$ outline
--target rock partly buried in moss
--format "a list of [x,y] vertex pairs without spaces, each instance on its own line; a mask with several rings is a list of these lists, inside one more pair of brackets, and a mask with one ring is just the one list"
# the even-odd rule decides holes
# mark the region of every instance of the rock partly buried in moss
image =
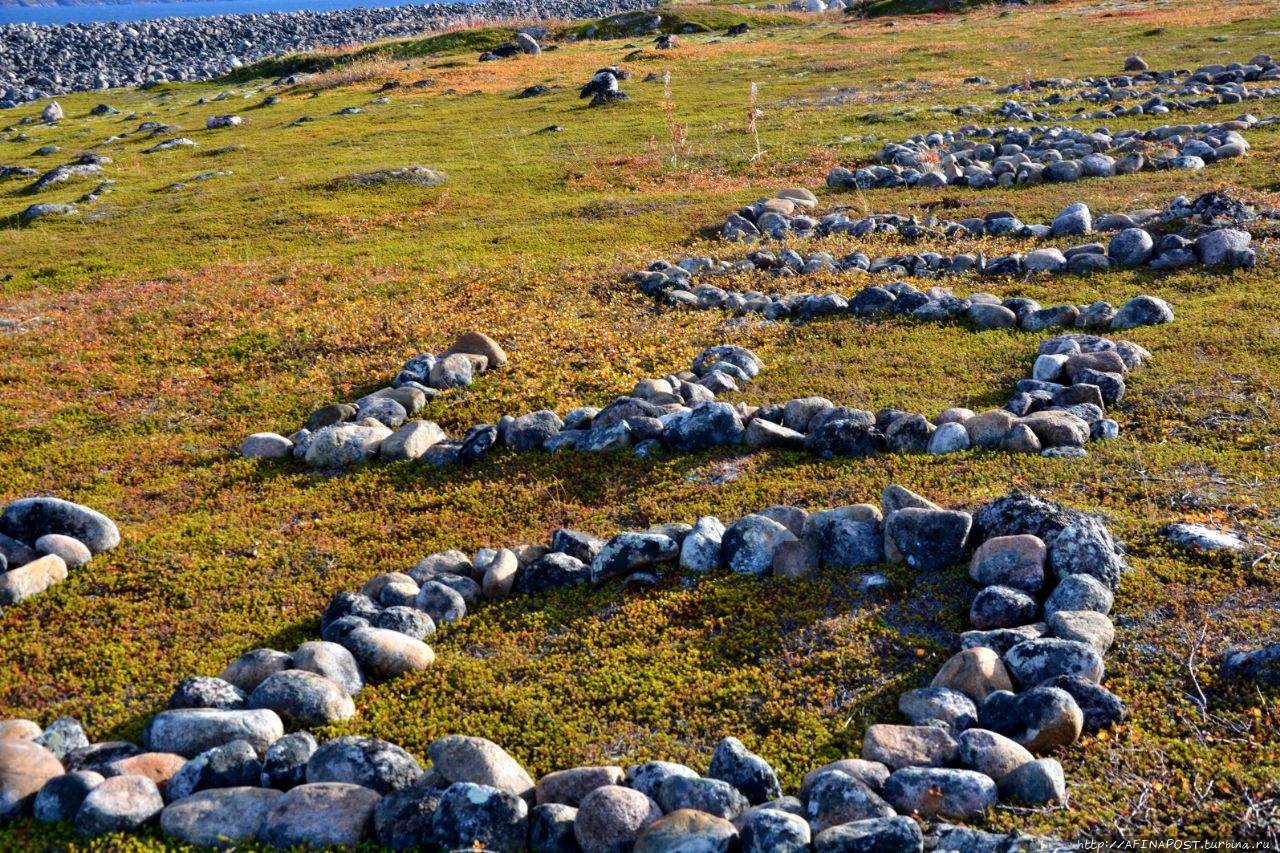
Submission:
[[435,169],[419,165],[399,168],[377,170],[368,172],[356,173],[334,181],[333,186],[338,187],[345,186],[376,187],[391,184],[398,184],[418,186],[436,186],[446,183],[446,174]]
[[268,816],[284,793],[266,788],[243,786],[212,790],[205,790],[169,804],[160,815],[160,827],[164,834],[196,847],[223,849],[252,840],[261,834]]
[[1246,543],[1238,536],[1230,532],[1217,530],[1200,524],[1178,522],[1168,525],[1159,531],[1175,544],[1181,547],[1206,553],[1243,553],[1246,549]]
[[1221,676],[1227,680],[1241,680],[1254,682],[1265,685],[1280,685],[1280,644],[1274,644],[1248,651],[1231,649],[1223,653],[1220,666]]

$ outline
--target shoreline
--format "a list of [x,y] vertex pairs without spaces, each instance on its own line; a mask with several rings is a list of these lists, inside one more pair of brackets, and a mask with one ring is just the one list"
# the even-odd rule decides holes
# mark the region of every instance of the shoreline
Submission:
[[213,79],[250,63],[289,53],[367,43],[384,39],[418,37],[462,25],[498,25],[535,20],[571,20],[590,19],[652,7],[651,0],[486,0],[476,3],[446,3],[327,11],[242,14],[194,18],[176,17],[150,20],[41,25],[23,24],[0,25],[0,92],[0,110],[57,95],[168,82],[193,82]]

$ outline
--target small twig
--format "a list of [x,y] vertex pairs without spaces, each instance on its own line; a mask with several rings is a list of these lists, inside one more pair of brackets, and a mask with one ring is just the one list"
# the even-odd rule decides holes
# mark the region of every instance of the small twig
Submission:
[[1198,680],[1195,664],[1195,658],[1197,653],[1202,646],[1206,638],[1209,624],[1206,621],[1198,639],[1192,647],[1186,663],[1196,694],[1192,699],[1196,701],[1202,717],[1207,716],[1207,699]]

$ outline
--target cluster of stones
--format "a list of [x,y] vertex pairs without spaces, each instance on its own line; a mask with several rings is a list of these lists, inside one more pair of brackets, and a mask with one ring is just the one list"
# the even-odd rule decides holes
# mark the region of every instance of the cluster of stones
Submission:
[[77,568],[88,563],[95,554],[116,547],[120,540],[117,525],[103,514],[84,506],[56,498],[38,497],[21,499],[8,504],[0,514],[0,605],[11,605],[44,591],[68,577],[68,568]]
[[[226,73],[247,63],[285,54],[400,37],[419,37],[424,33],[484,22],[528,21],[530,6],[510,0],[486,0],[478,3],[448,3],[334,11],[235,15],[122,22],[74,23],[62,26],[0,25],[0,31],[0,109],[67,92],[207,79]],[[649,5],[632,0],[548,0],[539,4],[535,16],[547,20],[582,20]]]
[[1280,119],[1244,115],[1226,122],[1159,126],[1147,130],[1131,129],[1114,132],[1104,129],[1088,131],[1066,126],[1019,128],[982,128],[970,124],[954,132],[921,134],[899,143],[887,143],[876,156],[877,165],[853,169],[838,166],[827,175],[826,183],[831,189],[966,186],[978,189],[1030,184],[1071,182],[1088,177],[1107,178],[1155,169],[1199,170],[1214,162],[1242,156],[1250,149],[1241,132],[1253,127],[1274,124]]
[[[414,569],[425,579],[418,595],[465,586],[500,563],[512,568],[500,585],[508,591],[556,560],[578,567],[572,583],[622,575],[651,577],[666,563],[700,574],[716,570],[798,577],[821,568],[856,569],[889,561],[936,573],[969,557],[971,577],[981,586],[969,610],[974,630],[961,635],[961,651],[945,663],[930,685],[904,693],[898,706],[907,724],[874,724],[865,731],[861,757],[836,761],[807,773],[796,796],[784,796],[774,768],[733,736],[715,748],[706,773],[672,762],[570,768],[535,779],[501,747],[483,738],[448,734],[428,745],[429,769],[393,743],[366,737],[341,737],[320,745],[308,731],[284,732],[309,722],[262,706],[259,696],[315,692],[309,679],[352,677],[336,643],[306,643],[291,655],[260,649],[242,656],[218,678],[190,678],[176,689],[170,708],[147,721],[141,747],[125,742],[90,743],[79,723],[63,717],[44,729],[27,720],[0,721],[0,822],[30,815],[43,822],[71,821],[84,837],[136,831],[156,821],[165,835],[199,846],[222,847],[252,840],[277,848],[354,846],[371,837],[386,849],[559,853],[715,851],[753,853],[896,851],[919,853],[941,841],[980,850],[1015,843],[1049,849],[1053,842],[979,832],[944,822],[976,819],[1000,801],[1038,804],[1066,801],[1065,776],[1054,758],[1037,758],[1124,718],[1124,702],[1099,684],[1114,631],[1106,615],[1125,566],[1121,549],[1099,519],[1018,492],[986,505],[975,515],[938,506],[900,486],[889,486],[877,506],[862,504],[814,512],[777,505],[727,525],[714,517],[601,539],[566,529],[556,530],[550,547],[430,556]],[[372,578],[362,594],[338,594],[326,614],[326,634],[380,630],[357,623],[403,606],[390,590],[416,584],[410,577],[387,574]],[[539,582],[522,588],[545,589],[569,584]]]
[[501,59],[512,58],[523,55],[532,56],[540,55],[543,49],[538,40],[539,37],[545,37],[548,31],[542,27],[528,27],[518,32],[512,41],[498,46],[481,54],[479,58],[480,63]]
[[[1052,89],[1052,94],[1031,102],[1010,100],[994,111],[1007,119],[1022,121],[1044,121],[1059,120],[1066,117],[1034,111],[1072,103],[1111,104],[1111,108],[1080,112],[1071,119],[1111,119],[1119,116],[1158,115],[1247,101],[1280,97],[1280,85],[1246,87],[1245,83],[1280,83],[1280,68],[1269,55],[1259,54],[1246,63],[1212,64],[1193,70],[1150,71],[1141,57],[1130,57],[1124,74],[1074,80],[1055,78],[1023,82],[999,88],[997,93],[1006,94]],[[1120,102],[1143,99],[1143,103],[1126,107]]]
[[390,385],[350,403],[331,403],[310,414],[303,428],[287,437],[269,432],[250,435],[240,445],[240,453],[247,458],[280,458],[292,456],[317,467],[341,468],[377,457],[392,460],[418,459],[432,446],[447,439],[441,427],[429,420],[407,420],[447,390],[470,386],[478,374],[504,366],[509,359],[500,345],[488,336],[477,332],[465,332],[442,354],[422,353],[407,360]]

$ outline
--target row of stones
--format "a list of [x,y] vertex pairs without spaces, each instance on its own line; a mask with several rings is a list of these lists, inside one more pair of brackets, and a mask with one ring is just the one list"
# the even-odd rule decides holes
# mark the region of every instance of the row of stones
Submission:
[[[1042,454],[1053,457],[1078,457],[1089,440],[1117,438],[1120,426],[1105,411],[1125,397],[1127,371],[1140,365],[1152,355],[1138,344],[1073,332],[1041,342],[1031,377],[1019,380],[1006,407],[977,413],[954,407],[932,419],[888,407],[873,413],[814,396],[761,406],[716,401],[715,390],[733,390],[759,373],[763,362],[747,349],[730,345],[713,347],[700,354],[689,373],[638,382],[631,396],[620,397],[603,409],[580,407],[561,417],[551,409],[472,427],[460,441],[448,439],[441,427],[430,421],[328,425],[313,435],[288,438],[267,432],[252,435],[242,444],[241,453],[254,457],[262,446],[279,456],[299,452],[310,464],[336,468],[379,457],[390,460],[425,461],[439,466],[476,462],[500,445],[518,452],[607,452],[627,449],[644,458],[661,451],[700,452],[719,447],[802,450],[824,458],[866,456],[885,452],[945,454],[978,448]],[[972,316],[980,308],[1013,314],[1000,304],[971,302],[967,309]]]
[[54,498],[42,497],[21,499],[8,504],[0,514],[0,605],[11,605],[44,591],[68,577],[68,568],[77,568],[88,563],[94,554],[116,547],[121,539],[115,523],[100,513],[85,506]]
[[[1269,55],[1259,54],[1246,63],[1217,64],[1200,67],[1194,71],[1186,70],[1152,72],[1144,69],[1129,73],[1076,80],[1044,79],[1009,85],[996,90],[1000,95],[1047,89],[1056,90],[1047,97],[1031,101],[1008,101],[994,112],[1007,118],[1024,121],[1056,121],[1064,117],[1032,112],[1034,108],[1055,107],[1074,102],[1105,103],[1115,104],[1111,109],[1078,113],[1073,119],[1103,119],[1126,115],[1164,115],[1173,110],[1182,111],[1280,96],[1280,87],[1268,86],[1246,87],[1245,83],[1280,81],[1280,68]],[[1126,108],[1118,102],[1145,98],[1144,103]],[[1145,65],[1139,57],[1129,57],[1133,65]]]
[[[228,667],[223,679],[188,680],[175,693],[176,708],[156,714],[145,726],[142,749],[127,743],[90,744],[77,723],[63,718],[44,730],[27,721],[0,722],[0,820],[32,814],[45,821],[71,820],[84,836],[134,831],[158,819],[163,833],[196,845],[225,846],[253,838],[276,847],[354,845],[372,834],[385,848],[603,853],[623,846],[641,853],[670,853],[691,848],[724,851],[923,851],[922,819],[977,819],[1001,798],[1041,804],[1065,799],[1065,780],[1058,761],[1033,756],[1073,742],[1083,731],[1123,719],[1123,703],[1101,686],[1101,652],[1113,637],[1105,615],[1124,566],[1119,547],[1098,519],[1019,493],[986,504],[975,516],[942,507],[895,485],[883,493],[880,507],[860,505],[809,513],[794,507],[775,507],[725,526],[716,518],[601,541],[574,531],[557,531],[556,540],[592,558],[593,575],[651,572],[673,559],[698,573],[723,564],[736,571],[788,564],[788,555],[812,550],[815,567],[850,568],[893,559],[933,573],[965,559],[971,545],[970,575],[982,586],[970,610],[979,629],[962,635],[963,650],[944,665],[929,687],[905,693],[899,706],[911,725],[872,725],[865,734],[862,757],[835,762],[807,773],[797,797],[784,796],[771,765],[732,737],[717,745],[705,777],[687,766],[657,761],[630,767],[582,767],[550,773],[537,782],[499,746],[481,738],[450,735],[430,744],[428,771],[394,743],[349,736],[320,745],[305,731],[285,735],[285,720],[273,710],[239,707],[302,657],[251,652]],[[446,552],[423,560],[418,569],[470,580],[486,554],[469,561]],[[1012,839],[943,825],[931,831],[987,851]],[[991,593],[1033,596],[1035,604],[994,621]],[[860,563],[860,548],[878,539],[879,557]],[[357,598],[338,596],[325,617],[350,608]],[[369,581],[386,591],[402,581],[381,575]],[[349,612],[326,623],[349,622],[362,619]],[[1041,600],[1047,622],[1023,624],[1037,616]]]
[[1158,233],[1180,229],[1190,239],[1212,229],[1227,227],[1245,228],[1247,222],[1257,219],[1280,219],[1280,213],[1274,209],[1260,210],[1226,191],[1210,191],[1193,199],[1178,195],[1163,209],[1145,208],[1122,213],[1095,214],[1086,204],[1076,202],[1065,207],[1049,224],[1025,222],[1010,211],[998,210],[959,220],[951,220],[930,214],[922,220],[913,215],[898,213],[855,214],[849,207],[836,207],[820,217],[816,213],[818,201],[811,191],[801,188],[788,188],[756,201],[729,215],[719,231],[722,237],[731,242],[752,242],[764,238],[783,240],[791,237],[810,238],[843,235],[854,236],[889,235],[907,240],[989,237],[1046,240],[1142,227]]
[[837,167],[827,174],[827,184],[831,189],[966,186],[977,189],[1028,184],[1073,182],[1083,177],[1113,177],[1153,169],[1199,170],[1212,163],[1245,155],[1250,148],[1241,131],[1280,123],[1280,118],[1259,119],[1248,114],[1228,121],[1193,125],[1167,125],[1149,129],[1128,129],[1115,132],[1100,129],[1090,132],[1067,126],[1020,128],[981,128],[969,125],[953,133],[933,132],[884,146],[876,156],[877,165],[855,168]]

